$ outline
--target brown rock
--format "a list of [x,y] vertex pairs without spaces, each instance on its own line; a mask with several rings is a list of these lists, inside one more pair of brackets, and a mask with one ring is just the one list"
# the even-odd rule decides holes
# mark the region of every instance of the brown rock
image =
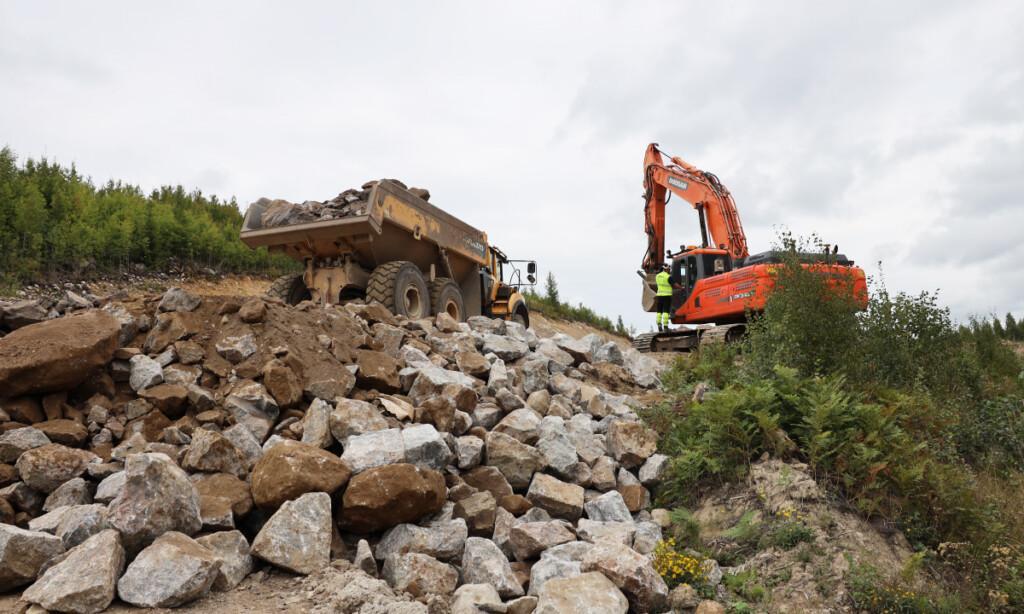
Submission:
[[531,503],[542,508],[555,517],[573,521],[579,519],[582,514],[584,501],[584,489],[577,485],[564,482],[546,474],[537,473],[531,482],[527,496]]
[[77,422],[65,419],[56,419],[42,422],[35,424],[35,428],[43,432],[52,442],[74,447],[82,446],[88,436],[88,430],[83,426]]
[[265,387],[281,408],[295,407],[302,399],[303,393],[303,387],[298,377],[290,367],[280,360],[275,359],[268,362],[262,370],[263,382]]
[[219,497],[227,499],[230,503],[232,511],[237,518],[245,517],[253,508],[254,503],[252,497],[249,484],[235,476],[225,473],[214,473],[216,474],[195,475],[190,478],[201,498],[206,497]]
[[227,473],[241,477],[246,474],[246,463],[241,453],[232,442],[220,433],[204,429],[198,429],[193,432],[191,443],[181,462],[181,467],[190,472]]
[[42,404],[43,410],[46,416],[47,420],[52,420],[63,419],[65,407],[67,400],[67,392],[59,392],[47,395],[42,398]]
[[453,425],[456,408],[454,402],[449,398],[440,396],[431,398],[422,403],[421,406],[416,408],[415,415],[415,421],[419,423],[426,423],[434,425],[438,431],[446,432],[450,432]]
[[46,418],[39,401],[33,397],[19,397],[5,400],[0,400],[0,409],[7,413],[11,421],[22,423],[28,425],[44,421]]
[[442,474],[434,470],[421,468],[405,463],[398,463],[368,469],[352,479],[343,497],[341,524],[353,531],[363,533],[380,530],[403,523],[414,522],[426,515],[438,512],[444,504],[446,496],[445,482]]
[[330,452],[300,442],[286,441],[274,446],[258,461],[253,469],[251,478],[253,499],[256,505],[265,508],[276,508],[286,501],[295,499],[308,492],[324,492],[332,494],[348,482],[352,472],[342,460]]
[[429,595],[440,595],[449,596],[454,592],[458,582],[458,572],[453,566],[443,563],[428,555],[419,553],[407,553],[390,556],[386,559],[382,572],[384,579],[396,590],[406,592],[416,598],[423,598]]
[[267,312],[267,307],[263,300],[257,297],[252,297],[245,300],[240,307],[238,311],[239,316],[242,321],[248,323],[258,323],[263,321]]
[[657,432],[640,423],[619,420],[612,422],[609,426],[607,434],[608,448],[614,458],[627,468],[639,467],[649,457],[656,452],[657,444]]
[[482,378],[486,378],[490,371],[491,365],[479,352],[473,351],[461,351],[456,354],[456,363],[460,371],[467,374]]
[[496,502],[491,492],[481,491],[461,498],[454,504],[453,517],[465,519],[470,535],[485,537],[491,536],[494,531],[496,508]]
[[23,482],[34,490],[48,494],[66,482],[85,473],[88,464],[98,459],[92,452],[71,448],[58,444],[49,444],[24,452],[17,461],[16,467]]
[[132,421],[127,424],[125,428],[125,439],[137,433],[142,435],[147,442],[158,442],[162,440],[162,431],[173,423],[162,412],[154,409],[141,418]]
[[536,558],[546,549],[565,543],[575,541],[577,537],[560,521],[542,521],[538,522],[525,522],[514,525],[510,532],[510,544],[516,558],[520,561],[526,561]]
[[169,418],[178,418],[184,413],[185,405],[188,398],[188,390],[183,386],[175,384],[160,384],[138,392],[138,396],[145,399]]
[[489,466],[479,466],[462,475],[463,481],[478,490],[485,490],[491,493],[496,500],[500,501],[505,497],[513,494],[513,490],[504,476],[497,468]]
[[110,361],[117,346],[120,326],[117,320],[106,312],[95,310],[23,327],[0,339],[0,389],[6,397],[15,397],[27,394],[66,390],[76,386]]
[[499,502],[500,506],[515,516],[519,516],[532,509],[533,505],[526,497],[516,494],[503,496]]
[[144,350],[148,353],[157,353],[161,352],[174,342],[181,340],[195,333],[197,329],[184,314],[176,312],[158,314],[156,324],[149,332],[144,344]]
[[622,496],[628,510],[632,513],[636,513],[643,510],[648,499],[648,491],[640,484],[628,484],[619,486],[617,489]]
[[371,350],[358,350],[356,354],[356,361],[359,367],[357,378],[357,384],[364,388],[373,389],[386,393],[399,392],[401,387],[398,375],[399,366],[396,360],[384,353]]
[[612,581],[626,596],[630,603],[631,610],[642,613],[647,612],[662,612],[668,600],[668,589],[663,579],[654,569],[649,558],[638,553],[628,546],[608,541],[601,541],[588,550],[581,563],[581,570],[585,572],[598,571]]
[[201,346],[193,341],[177,341],[174,345],[179,361],[183,365],[194,365],[200,363],[205,356],[205,352]]
[[0,464],[0,489],[19,480],[19,476],[17,470],[13,465],[7,464]]
[[530,483],[532,476],[546,465],[543,455],[534,447],[527,445],[508,435],[493,431],[487,435],[486,446],[486,464],[497,468],[507,479],[513,488],[526,488]]

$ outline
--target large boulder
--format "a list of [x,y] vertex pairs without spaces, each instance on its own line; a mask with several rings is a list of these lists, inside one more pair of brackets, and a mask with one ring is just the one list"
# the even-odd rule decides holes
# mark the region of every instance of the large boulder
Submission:
[[119,322],[106,312],[96,310],[81,314],[38,323],[21,328],[0,339],[0,395],[6,397],[66,390],[75,387],[111,360],[118,345]]
[[41,431],[32,427],[24,427],[8,431],[0,435],[0,463],[15,463],[22,454],[29,450],[50,444],[50,439]]
[[486,446],[486,463],[497,468],[505,477],[513,488],[527,488],[534,474],[544,468],[545,464],[543,454],[533,447],[525,444],[511,436],[498,432],[492,432],[487,435]]
[[324,492],[331,495],[347,483],[352,473],[344,461],[328,451],[303,443],[292,441],[282,441],[271,448],[257,463],[252,471],[251,484],[253,499],[258,506],[270,509],[277,508],[286,501],[295,499],[308,492]]
[[84,542],[95,535],[110,528],[107,519],[107,507],[102,504],[87,504],[81,505],[69,506],[62,516],[54,534],[61,539],[65,549],[70,549]]
[[206,499],[218,498],[225,499],[230,507],[235,517],[240,518],[246,516],[252,509],[254,504],[249,483],[233,475],[224,473],[198,474],[190,477],[202,501]]
[[421,598],[430,595],[438,595],[449,596],[454,592],[458,582],[458,572],[453,566],[443,563],[428,555],[419,553],[394,554],[386,559],[382,572],[384,579],[396,590],[407,592],[414,597]]
[[172,287],[165,292],[158,305],[159,312],[191,312],[198,308],[201,303],[201,299],[191,294],[179,287]]
[[108,529],[94,535],[68,552],[60,561],[46,570],[36,583],[24,592],[23,600],[37,604],[48,610],[58,612],[73,612],[77,614],[90,614],[104,611],[115,598],[118,579],[124,570],[126,556],[117,530]]
[[541,521],[537,522],[524,522],[514,525],[510,532],[510,545],[517,559],[521,561],[527,561],[535,558],[547,549],[558,545],[576,540],[574,533],[561,521]]
[[387,393],[396,392],[400,390],[399,372],[399,366],[397,361],[383,352],[368,350],[357,350],[356,359],[359,369],[357,375],[357,384],[366,389],[372,389]]
[[253,541],[251,551],[254,556],[274,565],[299,574],[310,574],[329,565],[332,530],[331,525],[331,496],[321,492],[305,493],[293,501],[286,501],[262,528]]
[[4,304],[0,311],[3,315],[0,319],[7,328],[11,330],[15,330],[27,326],[45,321],[48,317],[48,312],[37,300],[21,300],[8,304]]
[[244,535],[238,531],[222,531],[196,538],[197,542],[215,554],[221,563],[218,573],[213,585],[213,589],[219,591],[225,591],[233,589],[252,571],[254,563],[249,544]]
[[477,537],[469,537],[466,541],[462,563],[464,584],[488,584],[494,587],[502,598],[512,598],[522,596],[524,592],[522,586],[517,580],[506,557],[494,542],[488,539]]
[[191,442],[182,460],[181,464],[184,469],[191,472],[220,473],[228,473],[242,478],[246,473],[246,465],[242,454],[231,441],[219,432],[199,428],[194,430],[191,436]]
[[403,462],[405,458],[404,440],[400,429],[395,428],[369,432],[361,435],[353,435],[344,441],[344,451],[341,458],[351,469],[354,475],[373,468]]
[[0,593],[2,593],[31,582],[35,580],[41,567],[52,558],[62,553],[64,549],[60,539],[48,533],[24,530],[9,524],[0,524]]
[[600,573],[592,572],[568,578],[554,578],[545,583],[540,592],[535,614],[624,614],[630,609],[627,599],[614,583]]
[[536,473],[533,478],[527,494],[527,499],[536,506],[540,507],[555,517],[573,521],[579,519],[583,512],[584,500],[584,490],[581,486],[561,481],[544,473]]
[[362,435],[374,431],[384,430],[388,428],[388,423],[375,406],[367,402],[353,399],[338,399],[337,403],[329,418],[330,432],[337,441],[345,441],[348,437]]
[[77,477],[66,482],[53,491],[47,498],[43,506],[43,510],[48,512],[63,506],[84,505],[92,503],[92,496],[89,484],[81,477]]
[[279,417],[280,410],[276,402],[261,384],[250,380],[245,380],[236,384],[224,402],[224,406],[233,416],[237,424],[245,426],[259,442],[264,442]]
[[657,432],[640,423],[621,420],[616,420],[609,425],[607,435],[607,443],[610,454],[625,467],[632,468],[641,466],[657,450]]
[[472,389],[479,381],[469,375],[460,372],[448,370],[439,367],[434,366],[421,369],[415,379],[409,392],[409,397],[414,405],[421,405],[431,398],[444,395],[446,388],[451,387]]
[[465,542],[468,536],[467,523],[462,518],[446,521],[436,521],[425,527],[407,523],[398,525],[384,533],[376,547],[375,556],[382,561],[393,555],[415,552],[425,554],[444,561],[457,562],[461,560]]
[[139,550],[167,531],[178,531],[188,535],[198,532],[202,526],[199,496],[186,473],[164,454],[156,453],[142,453],[129,456],[125,463],[125,483],[119,494],[109,505],[108,522],[122,533],[126,549],[131,553]]
[[183,533],[172,531],[161,536],[141,552],[128,567],[116,586],[121,600],[136,606],[151,608],[173,608],[190,602],[207,594],[215,581],[221,564],[220,559],[212,552]]
[[627,597],[633,612],[662,612],[668,600],[668,588],[661,576],[654,569],[649,558],[622,544],[609,541],[601,541],[593,546],[582,559],[581,568],[583,572],[598,571],[612,581]]
[[444,504],[447,492],[444,477],[439,472],[405,463],[397,463],[369,469],[352,478],[344,494],[341,521],[344,526],[355,532],[366,533],[391,527],[403,523],[414,522],[426,515],[438,512]]
[[132,357],[129,361],[130,369],[129,384],[134,391],[139,392],[151,387],[155,387],[164,381],[163,368],[157,361],[143,354],[139,354]]
[[303,388],[300,379],[290,367],[282,361],[275,359],[267,363],[262,370],[263,383],[267,390],[281,408],[288,408],[296,405],[302,400]]
[[15,465],[22,480],[30,487],[42,493],[50,493],[66,482],[85,473],[88,465],[93,462],[98,462],[98,457],[87,451],[68,447],[58,444],[49,444],[26,451],[22,454]]

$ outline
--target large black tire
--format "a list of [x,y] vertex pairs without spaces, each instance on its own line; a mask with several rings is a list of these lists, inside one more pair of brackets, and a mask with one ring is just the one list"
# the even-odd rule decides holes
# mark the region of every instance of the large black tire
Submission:
[[459,322],[466,320],[466,312],[460,287],[452,280],[448,278],[437,278],[430,283],[430,299],[433,315],[446,313]]
[[430,317],[430,295],[425,279],[417,266],[409,261],[392,261],[379,266],[371,273],[366,293],[367,300],[382,304],[394,314],[416,319]]
[[519,304],[513,314],[512,321],[519,323],[525,328],[529,328],[530,325],[529,320],[529,313],[527,308],[523,304]]
[[270,296],[278,298],[290,305],[296,305],[305,300],[311,300],[312,296],[304,281],[302,273],[295,273],[282,276],[274,281],[267,293]]

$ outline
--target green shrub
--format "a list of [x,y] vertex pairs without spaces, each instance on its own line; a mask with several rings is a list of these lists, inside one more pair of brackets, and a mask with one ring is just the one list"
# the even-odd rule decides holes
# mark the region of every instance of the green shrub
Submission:
[[773,547],[785,550],[790,550],[802,543],[812,543],[816,540],[814,532],[802,522],[790,520],[783,520],[774,523],[762,536],[759,542],[759,548]]

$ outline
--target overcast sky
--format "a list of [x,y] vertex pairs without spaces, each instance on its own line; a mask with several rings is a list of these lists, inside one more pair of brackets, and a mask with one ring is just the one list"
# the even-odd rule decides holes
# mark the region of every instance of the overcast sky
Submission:
[[[149,189],[170,182],[237,199],[243,206],[261,196],[323,200],[371,178],[392,177],[432,190],[432,201],[488,233],[513,258],[533,258],[557,276],[563,296],[648,330],[654,317],[639,310],[640,283],[635,273],[645,249],[642,214],[642,155],[649,141],[717,175],[734,194],[753,253],[769,248],[779,227],[803,236],[816,232],[877,276],[880,260],[889,290],[937,290],[956,316],[1024,311],[1024,7],[1021,2],[632,2],[172,2],[0,2],[0,140],[21,155],[73,162],[97,183],[116,177]],[[671,202],[669,246],[700,241],[696,215],[683,201]]]

